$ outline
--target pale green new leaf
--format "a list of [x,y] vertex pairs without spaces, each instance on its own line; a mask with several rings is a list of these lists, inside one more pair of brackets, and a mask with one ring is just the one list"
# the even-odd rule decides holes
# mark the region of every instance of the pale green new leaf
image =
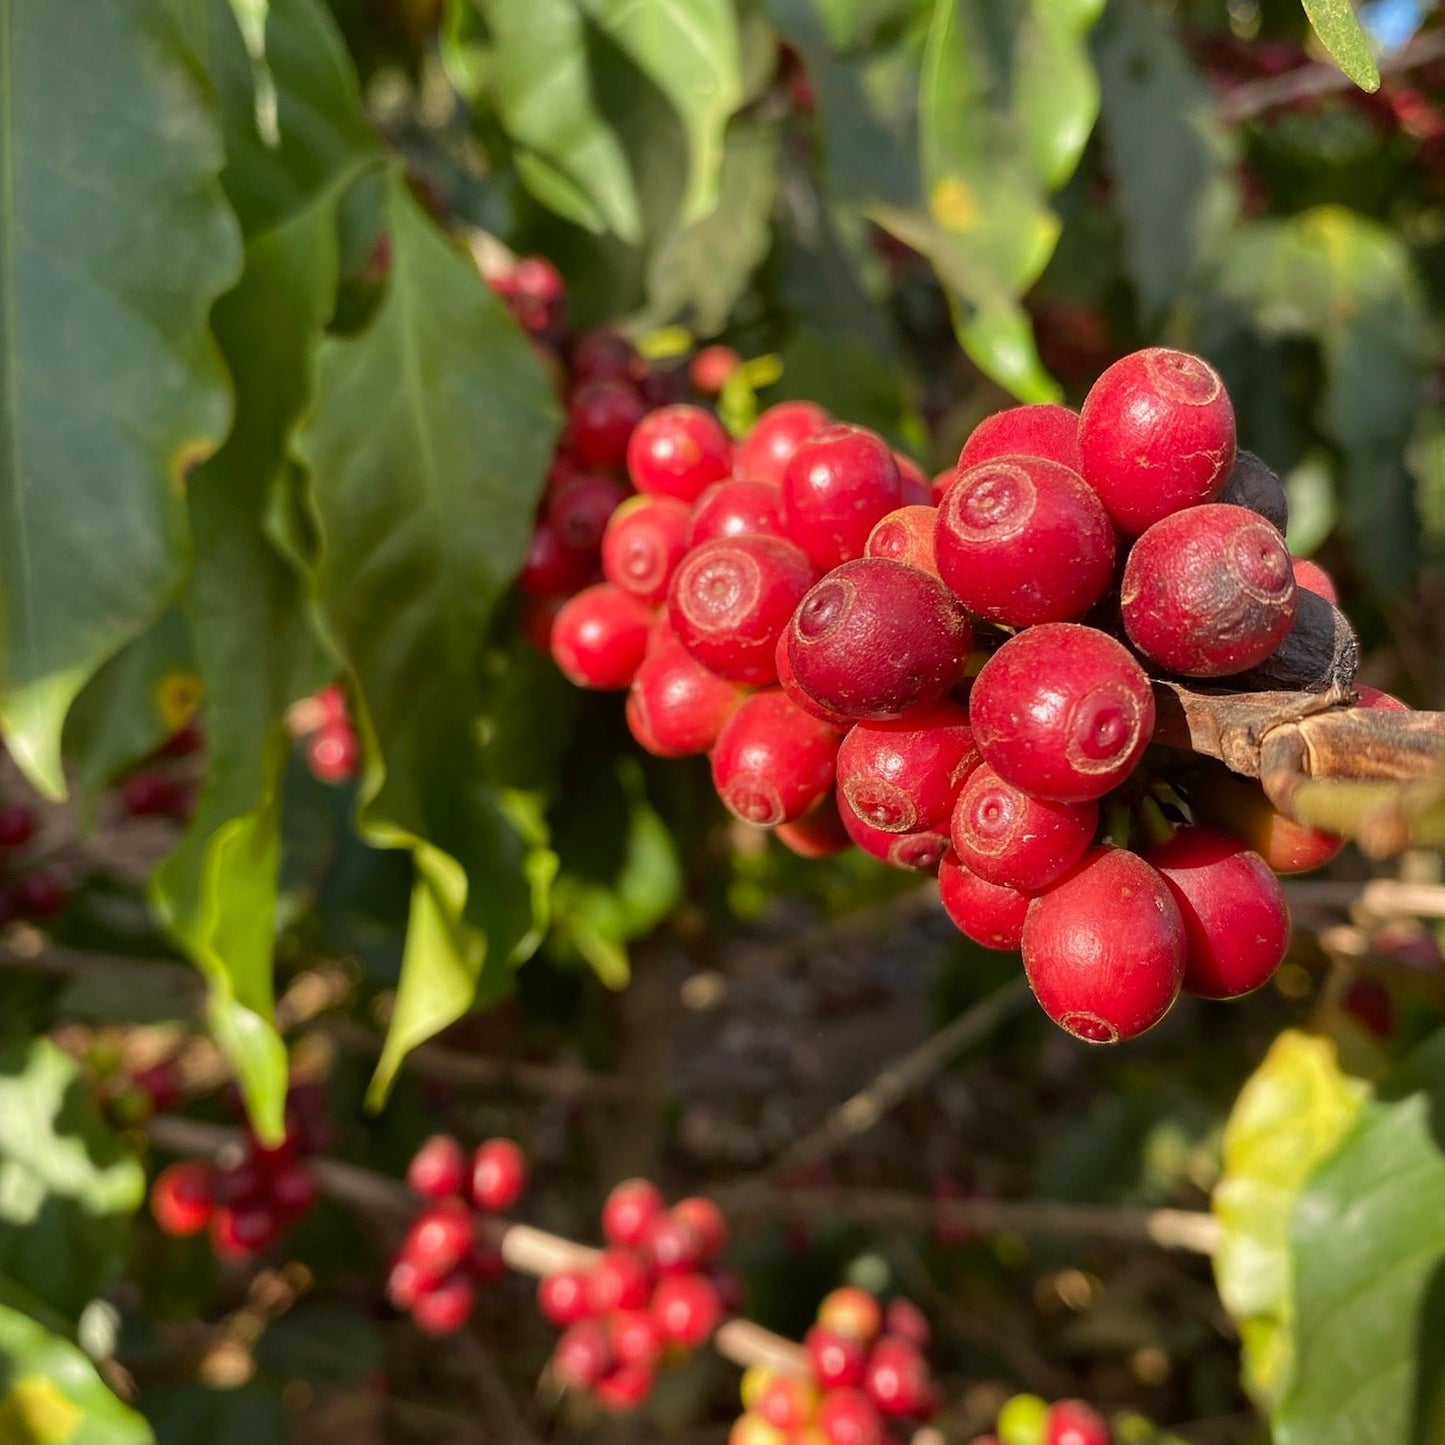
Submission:
[[1358,20],[1352,0],[1302,0],[1304,9],[1314,31],[1339,68],[1361,89],[1372,92],[1380,87],[1380,74],[1369,40]]

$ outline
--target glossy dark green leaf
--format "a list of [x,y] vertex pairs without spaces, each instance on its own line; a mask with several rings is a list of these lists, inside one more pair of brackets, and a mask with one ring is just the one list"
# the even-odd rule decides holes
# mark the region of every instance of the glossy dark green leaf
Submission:
[[1212,256],[1237,209],[1232,138],[1215,118],[1215,97],[1194,67],[1166,18],[1140,0],[1123,0],[1109,8],[1097,34],[1096,54],[1103,87],[1102,128],[1124,228],[1126,262],[1144,315],[1155,321],[1197,271],[1202,259]]
[[1294,1269],[1295,1367],[1289,1387],[1271,1415],[1276,1445],[1435,1445],[1445,1437],[1445,1034],[1439,1032],[1378,1088],[1336,1150],[1312,1173],[1296,1205],[1290,1235]]
[[367,757],[360,824],[377,846],[413,848],[417,873],[403,976],[373,1097],[382,1097],[405,1051],[464,1013],[479,989],[484,998],[508,987],[510,958],[536,944],[536,903],[546,858],[507,813],[507,799],[490,787],[475,724],[482,710],[480,664],[487,627],[502,590],[521,565],[560,417],[545,372],[528,342],[468,259],[450,246],[423,216],[398,175],[388,184],[387,215],[395,253],[387,291],[367,330],[351,337],[332,337],[322,347],[315,405],[297,441],[297,452],[308,469],[320,547],[315,587],[328,634],[355,679]]
[[111,1283],[126,1259],[130,1217],[144,1197],[144,1173],[113,1131],[99,1119],[89,1087],[72,1058],[42,1038],[0,1051],[0,1277],[21,1287],[70,1322],[76,1320],[86,1303]]
[[1356,15],[1353,0],[1302,0],[1303,7],[1316,34],[1339,68],[1360,88],[1372,92],[1380,87],[1380,74],[1370,43]]
[[8,1445],[153,1445],[154,1437],[146,1421],[117,1398],[103,1383],[93,1363],[76,1345],[15,1310],[0,1305],[0,1427],[0,1439]]
[[0,338],[0,486],[6,525],[0,528],[0,712],[10,749],[37,785],[54,795],[63,791],[59,744],[66,710],[97,666],[156,617],[180,578],[184,552],[183,483],[190,468],[219,444],[229,416],[225,378],[205,324],[212,302],[233,282],[239,266],[238,232],[217,180],[223,157],[216,124],[169,5],[100,5],[57,0],[11,7],[0,37]]

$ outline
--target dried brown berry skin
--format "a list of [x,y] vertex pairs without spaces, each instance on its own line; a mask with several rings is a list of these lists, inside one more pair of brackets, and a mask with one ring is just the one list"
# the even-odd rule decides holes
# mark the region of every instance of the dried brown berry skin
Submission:
[[1297,590],[1288,550],[1275,528],[1251,510],[1226,504],[1210,504],[1178,512],[1159,521],[1134,543],[1124,570],[1120,608],[1129,639],[1154,662],[1169,671],[1192,677],[1223,677],[1260,664],[1277,650],[1291,629],[1297,613]]
[[1218,499],[1223,502],[1246,507],[1265,518],[1283,535],[1287,531],[1289,511],[1287,494],[1277,474],[1255,453],[1242,449],[1237,452],[1235,464]]

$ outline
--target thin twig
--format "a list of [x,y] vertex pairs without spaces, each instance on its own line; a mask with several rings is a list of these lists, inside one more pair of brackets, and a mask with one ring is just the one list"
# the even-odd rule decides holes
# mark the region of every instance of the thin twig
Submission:
[[455,1342],[454,1348],[459,1348],[462,1362],[475,1385],[477,1396],[483,1410],[498,1428],[497,1438],[508,1441],[513,1445],[535,1445],[536,1437],[530,1429],[498,1370],[490,1352],[474,1333],[464,1332]]
[[1321,909],[1358,910],[1365,915],[1382,918],[1396,917],[1445,918],[1445,884],[1414,883],[1391,878],[1379,878],[1360,882],[1341,882],[1330,880],[1289,881],[1284,884],[1286,896],[1292,906]]

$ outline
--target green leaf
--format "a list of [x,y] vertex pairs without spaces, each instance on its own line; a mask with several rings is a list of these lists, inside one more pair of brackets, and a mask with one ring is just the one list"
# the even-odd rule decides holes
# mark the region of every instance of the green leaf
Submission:
[[96,1113],[91,1093],[73,1059],[42,1038],[0,1051],[0,1276],[29,1293],[70,1322],[76,1320],[86,1304],[111,1283],[126,1259],[130,1217],[144,1197],[144,1172]]
[[1429,354],[1424,303],[1408,250],[1390,230],[1340,207],[1325,205],[1283,221],[1261,221],[1237,228],[1218,282],[1224,297],[1243,305],[1266,336],[1310,336],[1319,342],[1327,376],[1316,415],[1320,431],[1337,445],[1342,455],[1343,521],[1368,578],[1385,596],[1400,592],[1418,567],[1419,526],[1405,454],[1412,436]]
[[1233,141],[1217,120],[1215,99],[1163,16],[1138,0],[1111,5],[1098,31],[1096,51],[1103,88],[1102,128],[1124,228],[1125,258],[1144,315],[1152,324],[1220,244],[1237,211],[1237,191],[1232,179]]
[[1372,93],[1380,87],[1380,74],[1368,39],[1357,17],[1351,0],[1301,0],[1312,28],[1339,68],[1361,89]]
[[154,1437],[145,1420],[118,1400],[102,1381],[91,1361],[72,1343],[15,1310],[0,1305],[0,1439],[8,1445],[153,1445]]
[[1445,1436],[1445,1034],[1442,1030],[1385,1080],[1334,1153],[1312,1174],[1296,1205],[1290,1239],[1294,1260],[1294,1311],[1297,1322],[1296,1367],[1288,1389],[1271,1415],[1276,1445],[1356,1445],[1363,1440],[1388,1445],[1437,1445]]
[[485,634],[500,593],[521,566],[560,418],[545,372],[527,340],[468,260],[451,247],[421,214],[398,174],[388,179],[386,207],[395,252],[388,289],[368,328],[357,336],[328,338],[321,351],[315,403],[295,446],[308,470],[320,547],[315,584],[320,611],[332,642],[355,678],[366,758],[360,826],[376,846],[413,848],[417,869],[405,967],[372,1099],[382,1098],[405,1051],[464,1013],[477,989],[486,998],[509,986],[509,960],[535,944],[537,847],[514,824],[489,780],[475,725],[484,704],[478,679]]
[[1278,1400],[1289,1378],[1295,1354],[1295,1321],[1289,1229],[1296,1202],[1309,1174],[1346,1132],[1368,1092],[1367,1085],[1341,1070],[1335,1044],[1329,1039],[1289,1030],[1279,1036],[1236,1100],[1223,1139],[1223,1174],[1213,1194],[1213,1211],[1224,1226],[1223,1240],[1213,1260],[1219,1296],[1239,1326],[1244,1353],[1245,1381],[1253,1397],[1266,1404]]
[[[60,736],[68,707],[100,664],[155,619],[179,580],[184,552],[182,492],[189,468],[217,447],[229,418],[225,379],[206,326],[210,305],[233,281],[239,265],[238,234],[217,180],[223,157],[213,117],[169,5],[96,6],[77,0],[9,7],[0,38],[0,500],[0,716],[11,752],[37,787],[61,795]],[[85,101],[77,105],[75,77],[84,76]]]

